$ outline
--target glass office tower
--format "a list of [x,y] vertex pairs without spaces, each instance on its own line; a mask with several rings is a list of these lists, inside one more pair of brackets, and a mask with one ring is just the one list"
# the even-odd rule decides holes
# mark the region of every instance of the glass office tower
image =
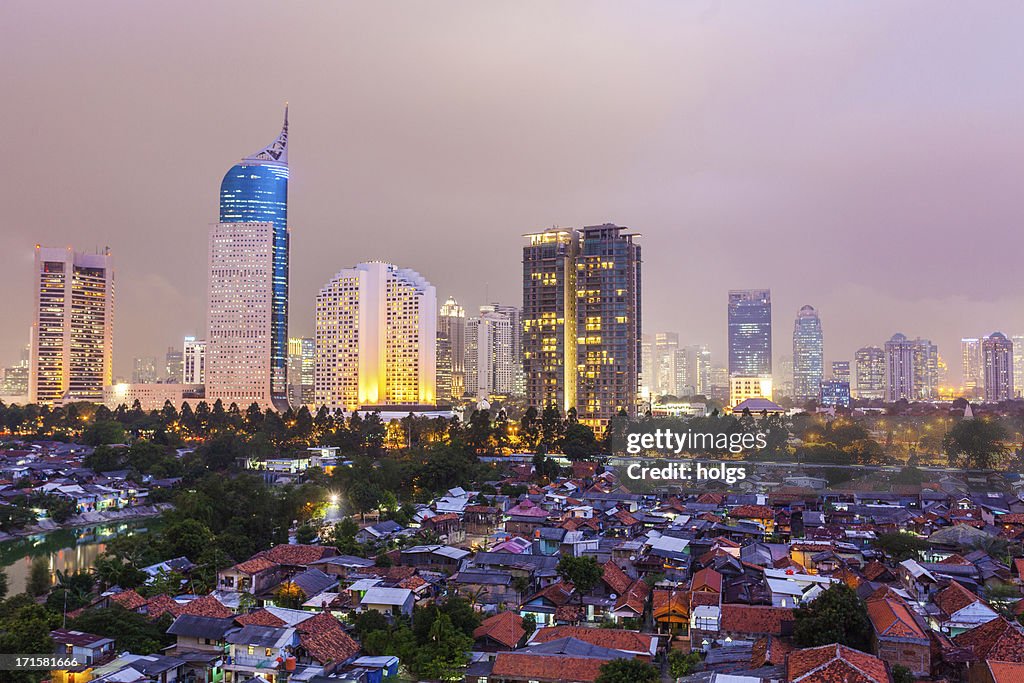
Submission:
[[771,307],[770,290],[733,290],[729,292],[728,311],[728,330],[729,374],[733,376],[770,376],[772,372]]
[[288,408],[287,373],[288,329],[289,234],[287,224],[287,205],[289,172],[287,156],[288,126],[288,110],[286,105],[283,128],[274,142],[253,155],[247,156],[229,170],[222,181],[220,195],[220,223],[268,223],[273,225],[273,258],[271,336],[271,387],[272,401],[276,409],[283,411]]

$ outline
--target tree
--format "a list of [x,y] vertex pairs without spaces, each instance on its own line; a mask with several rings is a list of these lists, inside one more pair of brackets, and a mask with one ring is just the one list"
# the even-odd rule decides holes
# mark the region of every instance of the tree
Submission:
[[991,469],[1008,450],[1005,444],[1007,433],[1003,426],[995,420],[970,418],[958,421],[943,439],[943,447],[952,466],[976,469]]
[[7,576],[5,572],[0,571],[0,600],[6,597],[9,589],[9,585]]
[[275,603],[278,607],[294,609],[299,609],[307,597],[302,589],[296,583],[289,581],[284,581],[274,593]]
[[601,666],[595,683],[658,683],[660,676],[658,669],[650,663],[631,658],[610,660]]
[[107,608],[86,610],[75,618],[68,621],[68,627],[88,633],[113,638],[117,651],[127,651],[137,654],[151,654],[159,652],[163,647],[174,642],[174,636],[169,636],[165,633],[172,620],[171,614],[166,614],[159,619],[151,621],[144,615],[126,609],[117,604]]
[[[60,615],[35,603],[32,597],[22,592],[0,603],[0,653],[44,653],[53,652],[53,644],[49,634],[51,630],[60,626],[61,622]],[[5,671],[0,679],[14,683],[26,683],[38,681],[40,672],[15,672]]]
[[926,540],[909,533],[897,532],[879,534],[874,542],[875,547],[881,550],[896,561],[919,558],[919,553],[929,548]]
[[575,557],[568,555],[562,555],[556,567],[556,571],[563,580],[573,585],[579,596],[580,603],[582,606],[583,596],[595,588],[601,579],[604,571],[593,556]]
[[35,558],[31,565],[29,575],[26,582],[26,592],[33,596],[41,596],[49,591],[51,584],[51,575],[47,558],[41,556]]
[[524,616],[522,618],[522,626],[528,636],[532,634],[535,630],[536,632],[537,624],[535,613],[529,612]]
[[206,525],[195,519],[185,519],[168,525],[161,534],[161,539],[168,557],[178,557],[183,556],[193,560],[199,556],[214,540],[213,534]]
[[872,627],[864,604],[853,589],[841,583],[831,585],[809,604],[798,607],[795,612],[794,641],[801,647],[812,647],[837,643],[864,651],[869,651],[872,632]]
[[669,669],[670,675],[674,678],[678,678],[686,676],[694,672],[695,668],[702,662],[699,652],[693,651],[686,653],[680,650],[672,649],[668,656]]
[[358,615],[354,621],[354,631],[361,638],[374,631],[387,630],[388,626],[387,619],[377,610],[367,610]]
[[473,639],[455,627],[447,614],[440,614],[431,625],[427,640],[418,650],[415,661],[416,674],[423,678],[445,680],[461,680],[463,670],[469,662],[469,653],[473,645]]
[[897,664],[892,667],[892,677],[893,683],[914,683],[915,678],[912,672],[908,667],[898,664]]

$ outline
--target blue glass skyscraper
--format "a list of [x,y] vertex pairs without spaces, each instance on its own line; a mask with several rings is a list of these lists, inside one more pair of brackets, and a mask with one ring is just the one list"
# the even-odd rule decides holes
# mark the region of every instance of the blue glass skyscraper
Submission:
[[770,376],[772,371],[771,314],[771,298],[769,290],[731,290],[729,294],[728,313],[728,329],[729,373],[733,376]]
[[274,406],[282,411],[287,409],[288,295],[289,267],[289,236],[287,224],[287,205],[289,172],[287,154],[288,126],[288,110],[286,105],[283,127],[279,135],[270,145],[243,159],[229,170],[222,181],[220,193],[220,223],[271,223],[274,228],[274,236],[271,338],[271,390]]

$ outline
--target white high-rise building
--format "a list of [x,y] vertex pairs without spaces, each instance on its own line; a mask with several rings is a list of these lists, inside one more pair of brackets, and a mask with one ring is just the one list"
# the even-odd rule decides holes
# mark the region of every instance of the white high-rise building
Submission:
[[437,383],[438,401],[451,401],[460,399],[465,392],[465,371],[466,325],[465,310],[453,297],[449,297],[439,309],[437,336]]
[[979,394],[984,382],[984,371],[981,348],[981,338],[961,338],[962,378],[964,388],[969,396],[973,397]]
[[1013,342],[1000,332],[995,332],[982,340],[982,347],[984,386],[984,397],[986,402],[996,402],[1014,399],[1014,347]]
[[226,407],[233,403],[243,410],[255,402],[263,408],[273,407],[271,386],[274,249],[274,223],[215,223],[210,230],[208,320],[205,375],[206,399],[211,405],[219,399]]
[[435,288],[417,272],[386,263],[371,262],[340,271],[321,289],[316,301],[316,349],[314,391],[315,405],[350,411],[370,406],[397,405],[434,405],[436,401],[436,365],[437,305]]
[[1010,338],[1013,345],[1013,369],[1015,381],[1014,393],[1016,397],[1020,397],[1022,393],[1020,385],[1024,382],[1024,335],[1014,335]]
[[194,336],[184,337],[182,356],[182,376],[180,380],[183,384],[200,385],[205,383],[206,340],[197,340]]
[[103,387],[112,385],[113,309],[114,277],[109,249],[97,254],[76,253],[70,248],[50,248],[37,245],[35,251],[35,313],[31,333],[29,380],[29,400],[34,403],[51,405],[69,401],[103,401]]
[[511,393],[521,396],[525,395],[525,375],[523,367],[522,342],[522,311],[518,306],[494,303],[480,307],[481,313],[491,310],[504,315],[509,319],[511,328],[511,350],[512,386]]
[[493,394],[513,394],[515,382],[512,322],[507,315],[495,310],[493,306],[483,306],[479,317],[470,318],[467,322],[467,338],[465,363],[466,373],[466,392],[480,399],[484,399]]
[[883,399],[885,397],[886,355],[882,348],[875,346],[867,346],[857,350],[855,354],[856,394],[857,398],[865,400]]
[[293,410],[298,410],[303,406],[308,406],[312,411],[313,400],[315,365],[315,339],[307,337],[300,338],[289,338],[288,351],[288,394],[289,404]]
[[915,372],[916,342],[907,339],[905,335],[898,333],[885,343],[886,381],[885,401],[893,402],[903,399],[913,402],[917,397],[915,391]]

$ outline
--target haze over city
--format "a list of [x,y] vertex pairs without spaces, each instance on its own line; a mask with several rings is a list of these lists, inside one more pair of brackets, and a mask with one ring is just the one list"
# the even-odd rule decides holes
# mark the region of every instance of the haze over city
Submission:
[[1024,332],[1024,294],[1003,284],[1019,262],[1020,178],[1024,176],[1024,95],[1018,86],[1020,8],[926,3],[678,4],[563,3],[376,5],[239,3],[7,3],[0,7],[0,58],[7,66],[0,124],[6,133],[0,197],[7,214],[0,235],[0,270],[6,296],[0,360],[13,361],[27,340],[32,314],[33,245],[111,248],[117,273],[115,375],[128,375],[134,356],[155,356],[205,327],[207,231],[217,219],[218,186],[228,166],[275,138],[286,99],[290,104],[291,334],[312,334],[314,295],[340,268],[380,258],[420,271],[442,298],[453,295],[471,311],[484,301],[521,302],[522,234],[548,227],[616,222],[642,234],[644,331],[678,330],[682,344],[709,343],[717,364],[724,364],[727,290],[745,287],[772,288],[775,355],[790,352],[793,317],[807,303],[821,311],[827,361],[850,358],[859,346],[882,343],[897,331],[934,340],[956,380],[960,337]]

